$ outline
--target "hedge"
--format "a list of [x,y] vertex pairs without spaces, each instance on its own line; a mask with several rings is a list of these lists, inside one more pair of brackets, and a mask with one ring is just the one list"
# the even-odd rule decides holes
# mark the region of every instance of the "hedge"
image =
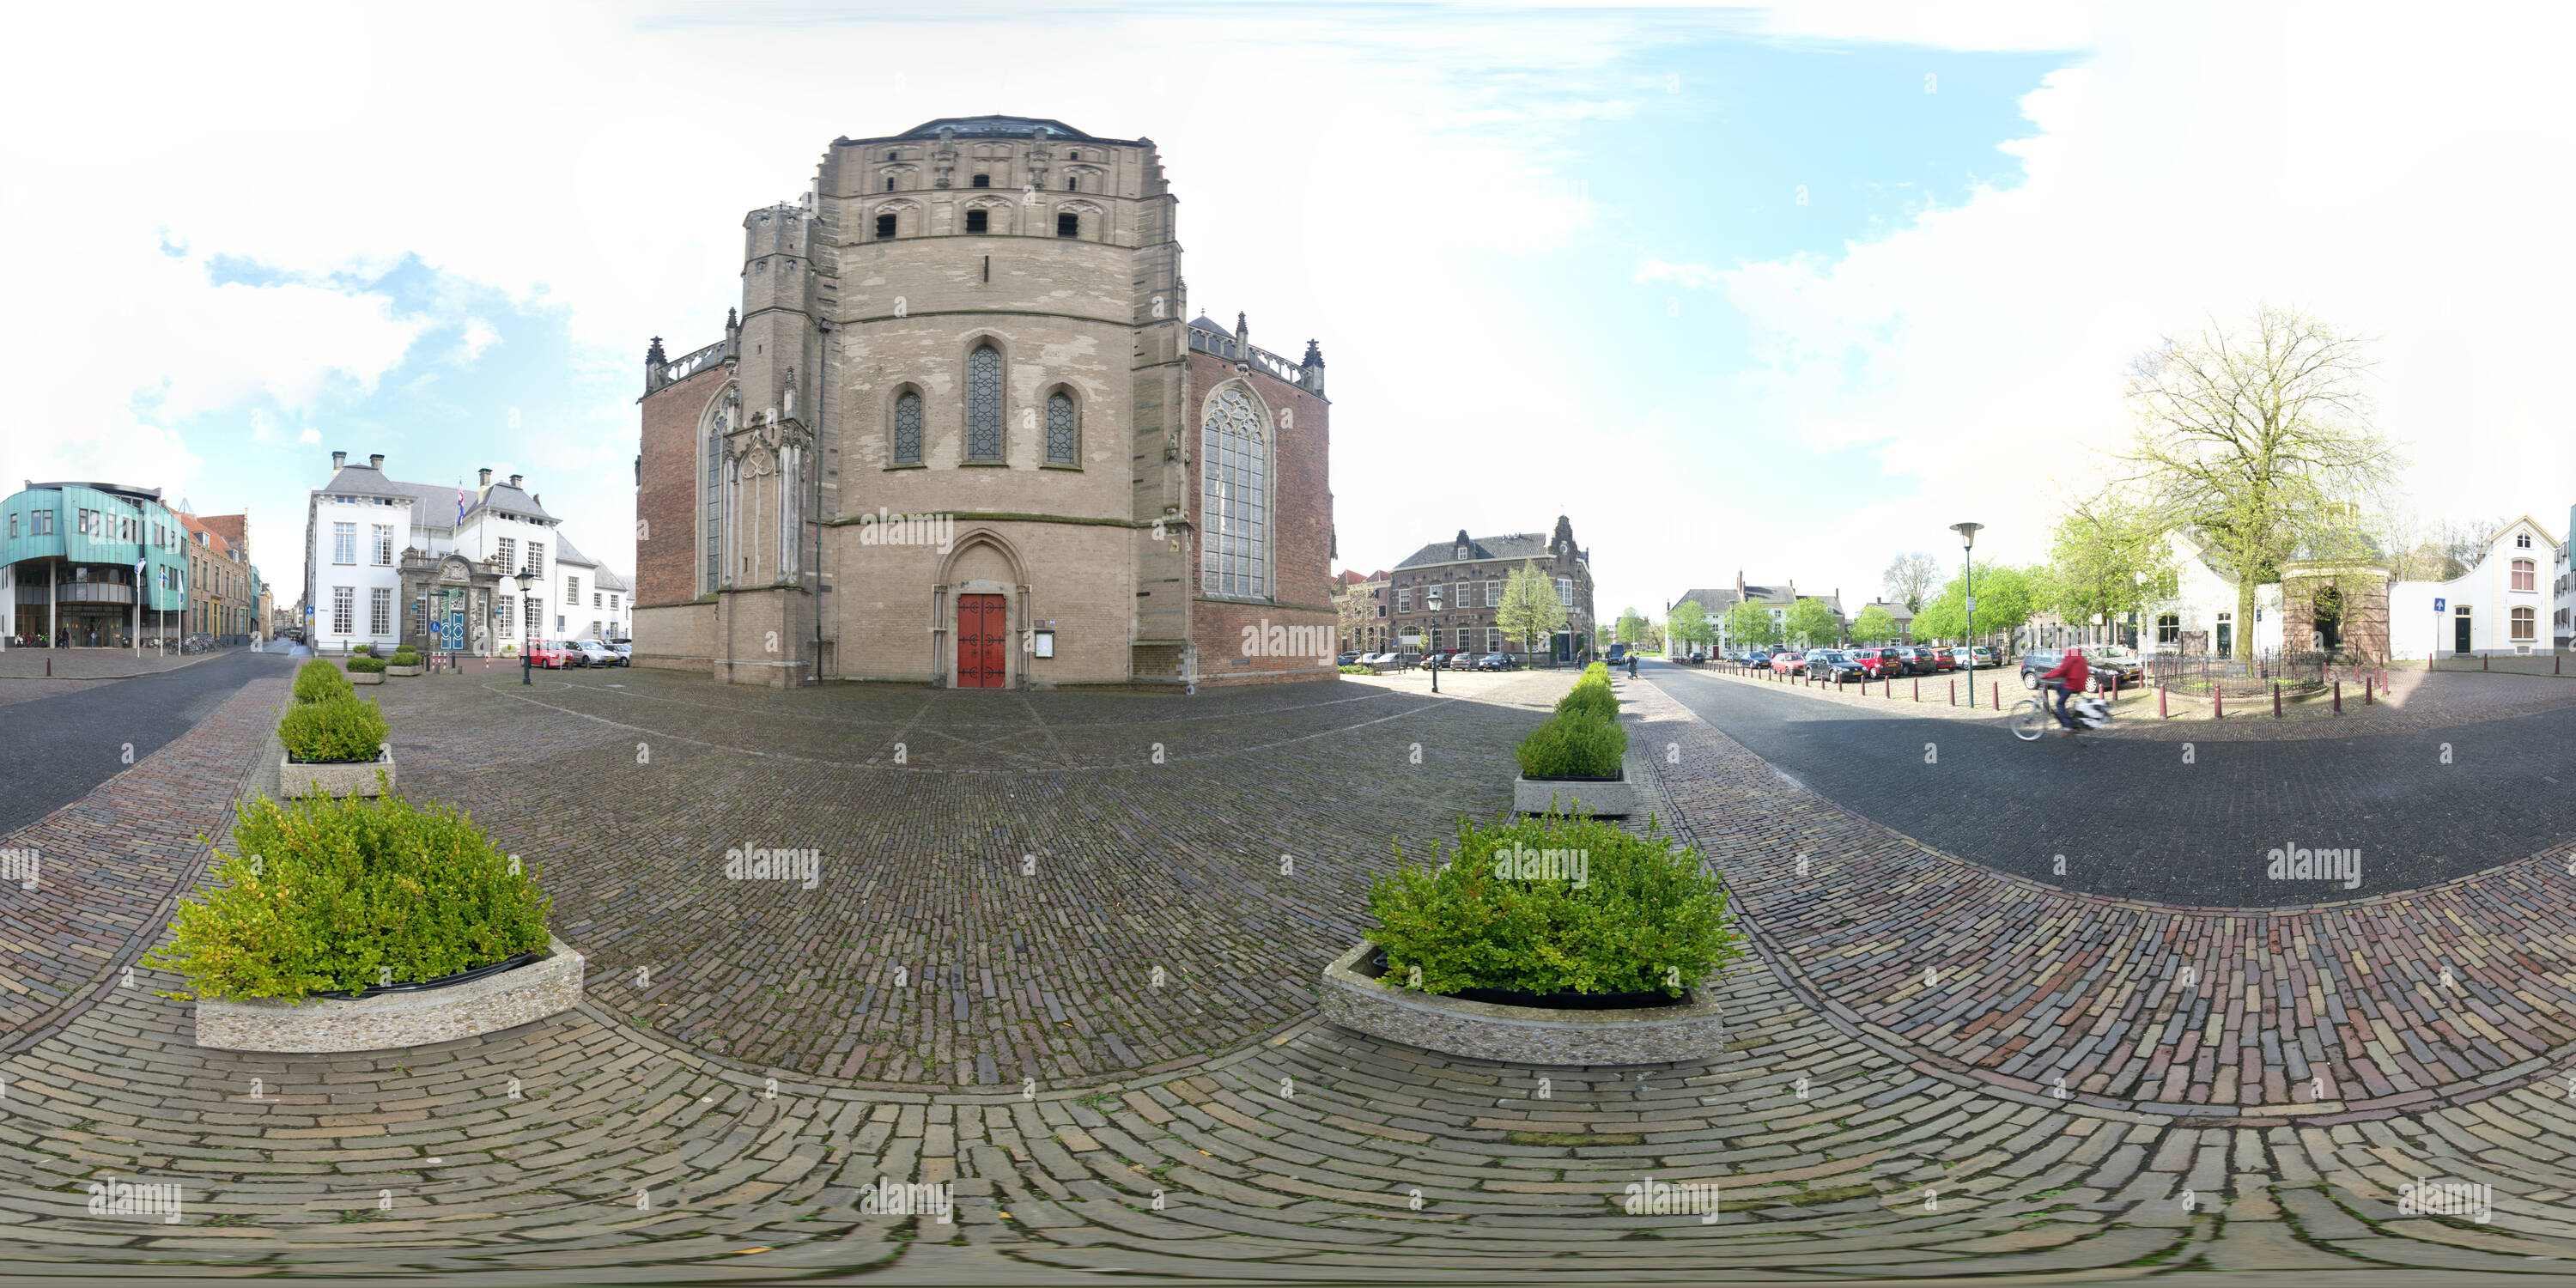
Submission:
[[[1723,969],[1743,952],[1741,937],[1731,928],[1723,885],[1690,847],[1678,846],[1653,822],[1642,836],[1612,823],[1548,813],[1482,827],[1463,819],[1448,859],[1416,867],[1397,850],[1398,867],[1370,884],[1368,939],[1387,953],[1386,984],[1439,994],[1486,988],[1536,993],[1610,993],[1660,991],[1674,998]],[[1518,855],[1558,857],[1527,877]],[[1580,866],[1561,861],[1579,855]]]
[[279,722],[278,736],[292,759],[304,762],[375,761],[390,729],[378,706],[357,697],[352,693],[317,702],[296,704]]
[[346,671],[353,674],[366,673],[382,673],[389,664],[386,660],[371,657],[359,656],[350,658],[346,664]]
[[224,884],[179,904],[169,945],[145,957],[147,965],[180,971],[193,991],[176,997],[302,999],[313,993],[427,981],[546,948],[551,900],[536,886],[537,873],[505,855],[462,813],[435,807],[418,811],[397,795],[377,798],[313,796],[284,807],[263,797],[254,799],[233,832],[234,853],[217,852],[214,873]]
[[291,691],[298,704],[322,701],[337,696],[350,696],[354,690],[339,667],[329,661],[317,658],[304,664],[298,672]]

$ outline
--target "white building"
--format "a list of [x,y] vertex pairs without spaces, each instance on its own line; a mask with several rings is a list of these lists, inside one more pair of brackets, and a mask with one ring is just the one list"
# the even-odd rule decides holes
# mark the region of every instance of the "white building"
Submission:
[[[348,465],[345,452],[332,453],[333,477],[309,498],[304,593],[308,639],[320,650],[340,650],[352,645],[441,640],[475,655],[515,654],[528,638],[564,638],[591,627],[631,621],[631,592],[621,578],[614,593],[600,587],[600,569],[573,547],[520,474],[496,484],[485,468],[474,487],[404,482],[388,477],[381,453],[361,465]],[[618,616],[591,607],[594,589],[618,595]],[[535,574],[523,593],[516,573]]]
[[2548,628],[2560,598],[2548,576],[2563,565],[2564,545],[2527,515],[2506,524],[2490,537],[2484,557],[2459,577],[2445,582],[2399,582],[2389,589],[2391,649],[2398,658],[2476,654],[2548,654],[2555,646],[2555,633]]
[[2554,647],[2562,652],[2576,646],[2576,567],[2571,567],[2571,560],[2576,558],[2576,506],[2571,506],[2567,539],[2559,549],[2554,581],[2556,600],[2552,632]]
[[[2169,536],[2171,562],[2177,573],[2175,596],[2149,607],[2140,619],[2151,626],[2141,632],[2141,652],[2232,656],[2236,638],[2248,625],[2240,619],[2239,589],[2233,580],[2221,575],[2206,562],[2204,548],[2187,533],[2177,532]],[[2281,587],[2277,582],[2257,585],[2252,628],[2253,651],[2258,655],[2278,653],[2282,641]]]

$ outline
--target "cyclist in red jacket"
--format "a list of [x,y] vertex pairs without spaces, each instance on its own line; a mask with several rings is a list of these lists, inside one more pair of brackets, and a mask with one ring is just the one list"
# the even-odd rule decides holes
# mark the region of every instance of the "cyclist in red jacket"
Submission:
[[2075,721],[2065,708],[2069,694],[2085,692],[2089,685],[2089,666],[2080,647],[2070,647],[2059,664],[2044,674],[2040,679],[2054,695],[2054,712],[2062,727],[2060,737],[2072,737],[2077,731]]

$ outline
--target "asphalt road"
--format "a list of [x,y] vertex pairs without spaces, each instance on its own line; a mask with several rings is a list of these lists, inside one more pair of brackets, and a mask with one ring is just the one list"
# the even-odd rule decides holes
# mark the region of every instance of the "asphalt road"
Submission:
[[[2344,739],[2192,744],[2142,739],[2016,740],[2002,726],[1876,713],[1649,662],[1641,674],[1790,778],[1874,822],[1996,870],[2083,892],[2198,905],[2277,907],[2370,896],[2435,884],[2576,841],[2576,709],[2431,730],[2387,732]],[[2359,881],[2271,879],[2271,849],[2360,850]]]
[[127,743],[135,763],[184,733],[251,679],[290,676],[301,661],[285,654],[241,651],[171,670],[0,707],[0,836],[9,834],[86,795],[127,766]]

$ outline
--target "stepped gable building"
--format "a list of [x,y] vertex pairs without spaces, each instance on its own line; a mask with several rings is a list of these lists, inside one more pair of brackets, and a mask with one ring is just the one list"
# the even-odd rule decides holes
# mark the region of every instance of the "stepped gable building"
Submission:
[[1533,560],[1554,583],[1566,612],[1565,625],[1548,641],[1521,656],[1568,662],[1588,656],[1595,640],[1593,590],[1588,551],[1576,545],[1567,516],[1559,516],[1552,534],[1528,533],[1472,538],[1462,529],[1451,539],[1426,546],[1396,565],[1391,580],[1393,635],[1401,648],[1420,651],[1465,649],[1481,652],[1520,652],[1530,643],[1506,637],[1494,617],[1513,571]]
[[646,355],[637,497],[634,663],[705,671],[722,681],[787,685],[825,678],[894,680],[973,688],[1203,684],[1331,677],[1333,528],[1324,360],[1313,340],[1295,360],[1252,346],[1244,314],[1229,328],[1190,313],[1172,190],[1152,140],[1100,138],[1043,117],[989,116],[933,120],[896,135],[832,142],[805,197],[746,215],[740,306],[716,341],[672,359],[656,338]]

